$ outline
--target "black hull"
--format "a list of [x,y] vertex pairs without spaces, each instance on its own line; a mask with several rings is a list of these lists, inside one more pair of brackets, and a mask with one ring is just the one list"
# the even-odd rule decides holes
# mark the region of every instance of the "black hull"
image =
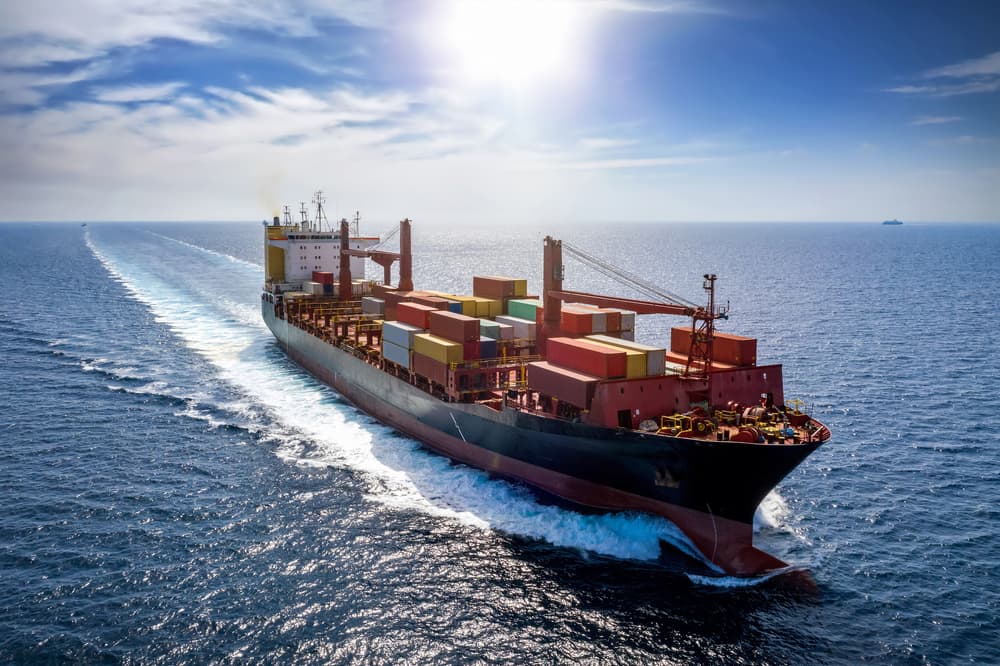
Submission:
[[263,303],[264,319],[289,357],[330,386],[362,410],[424,443],[427,447],[454,460],[509,478],[517,479],[570,502],[599,510],[636,510],[664,516],[680,527],[704,555],[728,573],[750,575],[783,567],[785,563],[752,547],[752,521],[755,510],[766,494],[818,446],[818,442],[789,445],[755,444],[674,438],[575,423],[507,408],[497,411],[481,405],[445,402],[274,316],[271,304]]

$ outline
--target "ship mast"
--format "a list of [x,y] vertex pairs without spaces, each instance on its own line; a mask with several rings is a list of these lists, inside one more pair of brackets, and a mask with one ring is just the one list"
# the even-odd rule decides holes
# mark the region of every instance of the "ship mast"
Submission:
[[323,194],[322,190],[317,190],[314,195],[312,201],[316,207],[315,221],[317,226],[317,231],[324,231],[324,223],[329,227],[329,222],[324,207],[326,200]]

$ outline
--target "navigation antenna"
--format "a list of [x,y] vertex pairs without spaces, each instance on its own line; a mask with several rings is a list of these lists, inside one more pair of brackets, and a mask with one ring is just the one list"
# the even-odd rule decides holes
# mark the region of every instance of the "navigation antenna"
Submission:
[[360,212],[356,210],[356,213],[353,219],[353,230],[354,236],[360,236],[359,226],[360,224]]
[[300,202],[300,207],[301,225],[304,230],[309,229],[310,225],[308,217],[308,212],[305,205],[305,202]]
[[292,226],[292,221],[291,217],[290,206],[286,205],[283,208],[283,217],[284,225],[288,226]]
[[323,205],[325,204],[326,200],[323,194],[322,190],[317,190],[313,197],[312,201],[316,207],[315,221],[319,231],[324,231],[324,221],[329,227],[329,223]]

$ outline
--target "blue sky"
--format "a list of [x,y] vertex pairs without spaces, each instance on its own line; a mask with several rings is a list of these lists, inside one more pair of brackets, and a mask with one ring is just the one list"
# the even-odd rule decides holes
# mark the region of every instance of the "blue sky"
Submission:
[[403,2],[206,0],[15,1],[0,4],[0,190],[7,220],[258,220],[323,188],[334,216],[360,209],[366,218],[390,222],[407,216],[426,223],[687,220],[870,221],[893,217],[911,221],[1000,221],[1000,2],[720,2],[636,0]]

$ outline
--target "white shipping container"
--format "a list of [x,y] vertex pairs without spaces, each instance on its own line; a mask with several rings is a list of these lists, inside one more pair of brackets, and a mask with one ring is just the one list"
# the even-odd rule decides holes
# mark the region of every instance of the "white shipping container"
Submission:
[[411,325],[396,321],[385,321],[382,327],[382,340],[384,345],[387,342],[391,343],[409,350],[413,348],[413,336],[416,334],[426,332],[422,329]]
[[593,333],[603,333],[607,331],[607,314],[603,312],[594,312],[591,318],[592,325],[591,329]]
[[638,351],[646,354],[647,368],[647,376],[659,376],[664,374],[665,370],[665,359],[666,349],[643,344],[606,335],[591,335],[586,338],[602,343],[633,351]]
[[513,327],[513,338],[533,340],[536,338],[536,322],[505,315],[501,315],[494,318],[498,323],[505,324]]
[[324,289],[322,284],[317,282],[309,281],[303,281],[302,286],[302,290],[312,295],[324,295]]
[[385,308],[385,300],[373,297],[363,297],[361,300],[362,313],[367,314],[384,314]]
[[499,339],[504,340],[510,340],[515,337],[514,332],[514,327],[508,324],[498,323],[497,324],[499,328]]
[[386,341],[383,338],[382,347],[382,354],[383,358],[407,369],[410,369],[410,351],[407,349]]

